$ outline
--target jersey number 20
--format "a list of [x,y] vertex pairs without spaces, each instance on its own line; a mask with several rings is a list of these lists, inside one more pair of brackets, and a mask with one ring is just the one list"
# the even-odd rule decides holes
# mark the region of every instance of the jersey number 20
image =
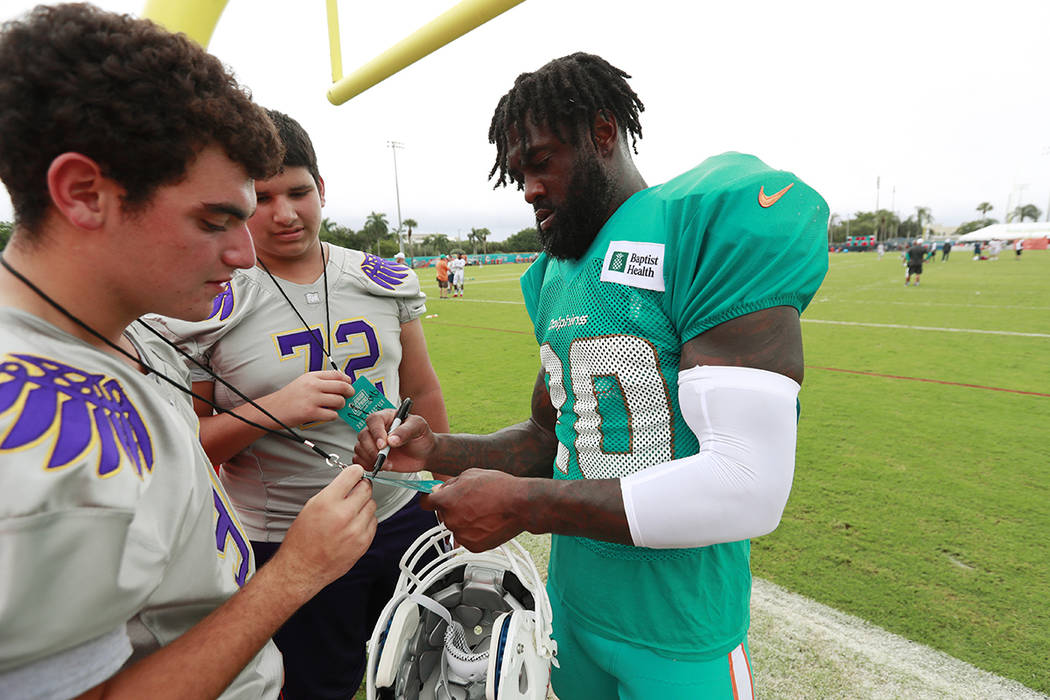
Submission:
[[[625,334],[574,339],[569,345],[568,383],[573,399],[569,415],[563,414],[568,398],[565,367],[549,343],[540,346],[541,361],[549,378],[549,393],[560,422],[574,417],[575,449],[580,470],[585,478],[616,478],[628,475],[641,467],[673,459],[672,430],[673,413],[667,387],[660,369],[656,348],[644,339]],[[599,404],[599,393],[611,393],[622,403],[613,410],[624,412],[627,435],[609,435]],[[563,473],[568,475],[570,454],[563,442],[559,441],[555,465]],[[616,392],[599,392],[598,383],[618,387]],[[619,442],[618,448],[608,449],[607,442]]]

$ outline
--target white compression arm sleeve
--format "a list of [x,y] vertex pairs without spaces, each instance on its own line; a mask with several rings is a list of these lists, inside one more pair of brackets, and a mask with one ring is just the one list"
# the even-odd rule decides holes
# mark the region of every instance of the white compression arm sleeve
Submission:
[[693,456],[656,465],[621,479],[622,496],[634,545],[656,548],[686,548],[747,539],[769,533],[777,527],[787,501],[793,477],[797,427],[796,401],[800,386],[790,378],[774,372],[744,367],[699,366],[679,372],[679,399],[683,417],[699,440],[700,452]]

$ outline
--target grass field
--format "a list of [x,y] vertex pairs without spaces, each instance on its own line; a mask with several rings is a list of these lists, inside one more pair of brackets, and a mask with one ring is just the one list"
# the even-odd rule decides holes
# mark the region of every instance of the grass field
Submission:
[[[975,261],[957,250],[948,263],[928,263],[920,287],[904,287],[902,264],[891,253],[880,261],[872,254],[834,254],[826,281],[803,318],[807,370],[803,391],[796,476],[793,493],[779,530],[754,542],[753,567],[757,576],[1045,693],[1050,689],[1050,610],[1043,600],[1050,584],[1050,467],[1046,432],[1050,421],[1050,252],[1027,250],[1021,260]],[[486,432],[527,418],[530,393],[540,362],[517,282],[524,266],[468,267],[465,298],[440,300],[430,270],[420,270],[431,316],[423,321],[431,356],[443,384],[454,432]]]

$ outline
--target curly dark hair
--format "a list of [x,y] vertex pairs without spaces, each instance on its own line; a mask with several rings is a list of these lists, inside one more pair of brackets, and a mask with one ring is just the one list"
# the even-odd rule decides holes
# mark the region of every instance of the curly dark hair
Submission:
[[293,167],[305,167],[313,178],[316,184],[320,186],[320,177],[316,154],[310,138],[306,131],[296,120],[284,113],[273,109],[266,109],[267,114],[277,129],[278,136],[285,150],[282,164],[282,168]]
[[595,115],[604,111],[614,115],[622,132],[630,134],[632,147],[637,154],[636,141],[643,136],[638,114],[644,111],[644,105],[626,80],[632,77],[596,55],[579,52],[551,61],[536,71],[519,75],[510,91],[500,99],[492,118],[489,131],[489,142],[497,146],[496,158],[488,179],[499,173],[495,188],[508,184],[508,139],[510,129],[515,130],[522,141],[522,150],[528,150],[526,118],[530,117],[535,124],[549,129],[564,143],[578,145],[582,134],[590,134]]
[[0,177],[10,193],[17,223],[32,237],[51,203],[45,175],[53,159],[64,152],[77,152],[96,160],[105,175],[127,190],[122,207],[132,212],[146,205],[158,187],[179,182],[202,147],[218,145],[253,178],[271,177],[280,167],[283,150],[270,119],[220,61],[182,34],[173,34],[147,20],[109,13],[87,4],[39,6],[23,18],[3,23],[0,32]]

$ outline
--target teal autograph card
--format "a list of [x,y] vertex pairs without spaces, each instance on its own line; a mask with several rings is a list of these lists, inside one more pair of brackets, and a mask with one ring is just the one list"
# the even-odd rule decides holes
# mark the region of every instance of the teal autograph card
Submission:
[[355,391],[354,395],[348,399],[343,408],[337,411],[341,419],[347,423],[355,431],[359,432],[365,427],[367,416],[376,411],[394,407],[381,391],[366,378],[363,376],[356,379],[352,384]]

